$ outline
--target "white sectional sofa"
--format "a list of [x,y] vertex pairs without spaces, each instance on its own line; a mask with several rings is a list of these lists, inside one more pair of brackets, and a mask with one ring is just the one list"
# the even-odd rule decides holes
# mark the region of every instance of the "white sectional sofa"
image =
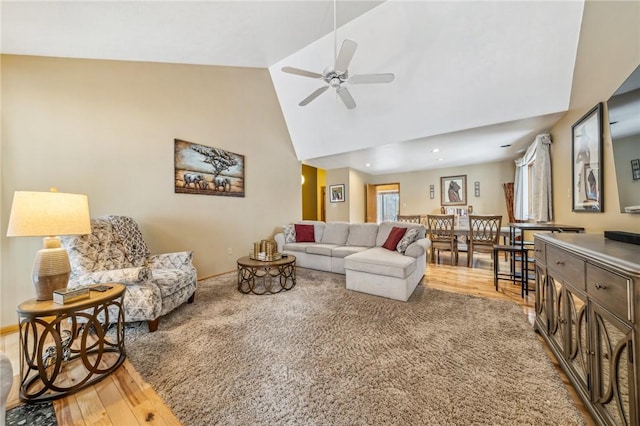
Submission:
[[[408,299],[422,278],[426,270],[426,254],[431,242],[425,237],[425,229],[422,225],[402,222],[364,223],[301,221],[296,224],[313,225],[314,242],[292,242],[291,238],[286,242],[285,233],[278,233],[275,237],[279,252],[296,256],[296,266],[336,273],[346,274],[346,288],[352,290],[403,301]],[[382,247],[391,233],[393,227],[404,228],[418,228],[416,240],[408,245],[404,253]]]

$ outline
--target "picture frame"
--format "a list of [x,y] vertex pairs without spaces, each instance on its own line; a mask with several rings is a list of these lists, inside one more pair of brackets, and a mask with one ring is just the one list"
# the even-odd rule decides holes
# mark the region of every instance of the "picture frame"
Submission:
[[337,184],[335,185],[331,185],[329,186],[329,190],[330,202],[333,203],[345,202],[345,185],[343,184]]
[[603,141],[603,104],[599,103],[572,125],[572,212],[604,212],[603,193],[602,153]]
[[474,183],[474,196],[476,197],[480,197],[480,183],[481,182],[477,181],[475,182]]
[[640,180],[640,159],[633,159],[635,160],[631,160],[631,164],[632,180]]
[[448,176],[440,178],[441,188],[441,205],[445,206],[467,205],[467,187],[466,183],[467,175],[459,175],[457,176]]
[[435,197],[435,188],[433,184],[429,186],[429,197],[430,199],[434,199]]
[[234,153],[219,148],[215,148],[178,139],[174,139],[174,189],[175,193],[240,197],[245,197],[245,156]]

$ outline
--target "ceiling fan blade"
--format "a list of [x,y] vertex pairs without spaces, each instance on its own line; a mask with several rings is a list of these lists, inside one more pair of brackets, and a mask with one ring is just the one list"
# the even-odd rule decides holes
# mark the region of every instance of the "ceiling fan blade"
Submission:
[[300,102],[298,106],[305,106],[327,90],[330,86],[325,86],[316,90],[307,97]]
[[341,87],[337,89],[337,93],[342,100],[345,105],[348,109],[353,109],[357,106],[353,98],[350,93],[346,87]]
[[366,84],[389,83],[394,80],[394,73],[383,73],[381,74],[374,74],[354,75],[349,78],[349,83],[356,84]]
[[338,74],[344,74],[347,70],[348,66],[352,59],[355,53],[357,46],[357,42],[345,38],[335,63],[334,71]]
[[288,73],[302,76],[312,78],[318,79],[322,78],[322,74],[317,73],[304,70],[292,67],[284,67],[283,66],[282,71]]

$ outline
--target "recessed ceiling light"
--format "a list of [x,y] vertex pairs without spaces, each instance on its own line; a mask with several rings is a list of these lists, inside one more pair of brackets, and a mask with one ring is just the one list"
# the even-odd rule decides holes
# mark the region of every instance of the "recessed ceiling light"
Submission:
[[365,165],[366,167],[370,167],[372,165],[370,163],[366,163]]
[[436,153],[440,151],[438,148],[433,148],[431,152]]
[[445,159],[443,158],[438,158],[437,161],[442,161]]

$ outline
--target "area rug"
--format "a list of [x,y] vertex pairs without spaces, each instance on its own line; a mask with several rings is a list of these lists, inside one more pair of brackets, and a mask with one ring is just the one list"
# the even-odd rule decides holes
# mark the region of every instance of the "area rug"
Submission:
[[6,426],[57,426],[58,424],[52,402],[43,402],[45,403],[29,404],[20,405],[11,409],[6,412]]
[[577,425],[584,422],[520,308],[513,302],[498,301],[428,289],[423,282],[406,303],[346,290],[344,276],[299,268],[296,288],[279,294],[261,296],[240,294],[236,288],[236,273],[230,273],[199,283],[194,304],[186,304],[160,320],[159,331],[149,334],[144,324],[127,327],[126,345],[130,361],[185,425],[221,424],[230,425],[281,424],[301,425],[448,424],[535,425]]

